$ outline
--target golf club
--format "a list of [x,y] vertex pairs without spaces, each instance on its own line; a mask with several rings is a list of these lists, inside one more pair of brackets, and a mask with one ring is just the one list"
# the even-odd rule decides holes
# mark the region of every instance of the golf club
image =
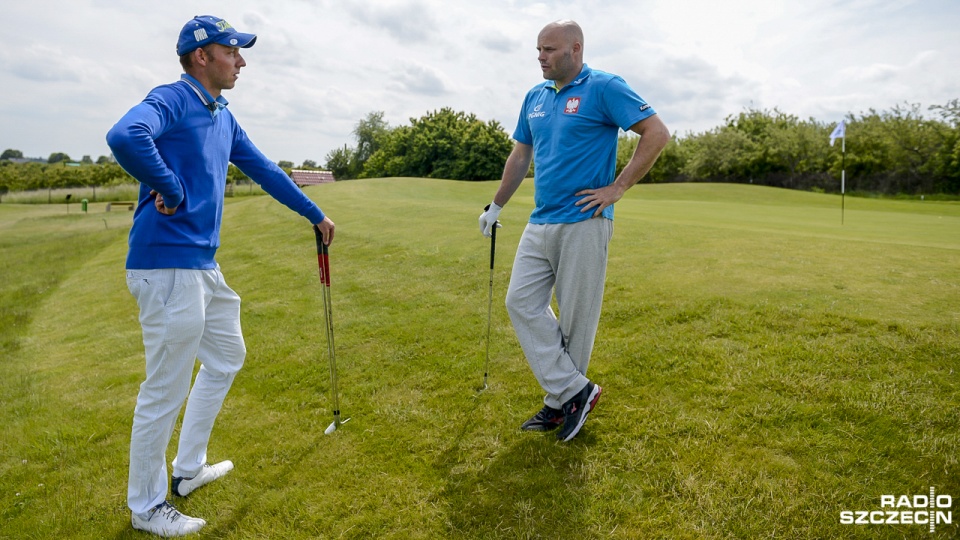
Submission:
[[323,237],[319,227],[313,226],[316,237],[319,270],[324,306],[324,313],[326,329],[331,378],[331,390],[333,401],[333,412],[334,420],[323,432],[328,435],[334,432],[341,425],[347,422],[350,418],[340,421],[340,413],[334,335],[333,327],[330,271],[328,247],[323,241]]
[[497,228],[501,227],[500,222],[496,221],[491,228],[490,274],[489,279],[488,314],[488,319],[486,339],[486,358],[484,368],[483,385],[482,389],[487,389],[487,383],[489,367],[490,345],[490,339],[492,312],[493,288],[494,268],[495,252],[496,234]]

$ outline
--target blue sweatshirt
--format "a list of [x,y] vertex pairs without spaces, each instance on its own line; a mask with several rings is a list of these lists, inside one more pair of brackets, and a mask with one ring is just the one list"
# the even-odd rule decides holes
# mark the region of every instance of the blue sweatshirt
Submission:
[[[196,79],[184,73],[180,81],[153,89],[140,104],[133,107],[107,134],[107,142],[119,164],[141,183],[138,203],[129,237],[129,248],[126,269],[151,269],[166,268],[211,269],[216,267],[215,254],[219,244],[228,163],[232,162],[273,197],[314,224],[322,222],[325,214],[292,181],[287,174],[258,150],[226,107],[226,100],[221,96],[214,100]],[[162,194],[166,208],[177,207],[174,216],[162,215],[154,206],[154,198],[149,195],[150,189]]]

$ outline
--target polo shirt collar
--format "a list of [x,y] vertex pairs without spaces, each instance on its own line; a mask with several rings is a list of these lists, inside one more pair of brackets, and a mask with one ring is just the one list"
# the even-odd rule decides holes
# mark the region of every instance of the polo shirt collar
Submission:
[[202,103],[210,112],[213,117],[216,117],[222,109],[228,105],[228,101],[221,95],[214,99],[198,80],[188,74],[185,73],[181,75],[181,81],[185,82],[193,91],[198,97]]
[[[568,87],[577,86],[581,84],[589,77],[592,72],[592,70],[585,62],[579,74],[568,84],[564,88]],[[551,80],[547,82],[547,87],[553,89],[558,92],[563,89],[557,89],[556,80]]]

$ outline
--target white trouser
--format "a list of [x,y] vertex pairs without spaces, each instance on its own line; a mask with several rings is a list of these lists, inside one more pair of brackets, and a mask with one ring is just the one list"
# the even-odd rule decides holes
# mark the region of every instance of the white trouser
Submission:
[[[173,476],[193,477],[201,471],[213,425],[236,374],[242,366],[246,351],[240,324],[240,297],[226,285],[219,267],[212,270],[166,269],[127,270],[127,285],[139,305],[146,361],[146,379],[140,386],[132,427],[128,489],[128,505],[134,513],[143,513],[166,499],[168,482],[165,452],[184,401],[189,395],[181,429],[178,452],[173,464]],[[189,386],[197,358],[202,364],[191,391]]]
[[[609,243],[613,233],[613,222],[605,218],[593,218],[582,222],[567,224],[527,224],[518,246],[506,299],[506,306],[520,344],[538,382],[546,393],[543,403],[558,410],[588,383],[586,374],[600,318]],[[551,297],[555,293],[560,314],[559,322],[551,307]]]

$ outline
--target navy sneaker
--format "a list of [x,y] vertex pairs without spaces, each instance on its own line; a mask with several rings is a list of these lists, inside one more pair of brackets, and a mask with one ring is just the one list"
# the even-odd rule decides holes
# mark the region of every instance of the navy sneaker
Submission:
[[589,381],[586,386],[575,396],[568,401],[563,406],[562,411],[564,415],[563,424],[563,428],[557,435],[557,439],[564,442],[570,441],[578,434],[584,423],[588,414],[592,411],[599,399],[603,388]]
[[550,431],[559,427],[564,422],[564,415],[562,411],[545,405],[536,415],[524,422],[521,426],[521,430],[528,431],[536,431],[541,432]]

